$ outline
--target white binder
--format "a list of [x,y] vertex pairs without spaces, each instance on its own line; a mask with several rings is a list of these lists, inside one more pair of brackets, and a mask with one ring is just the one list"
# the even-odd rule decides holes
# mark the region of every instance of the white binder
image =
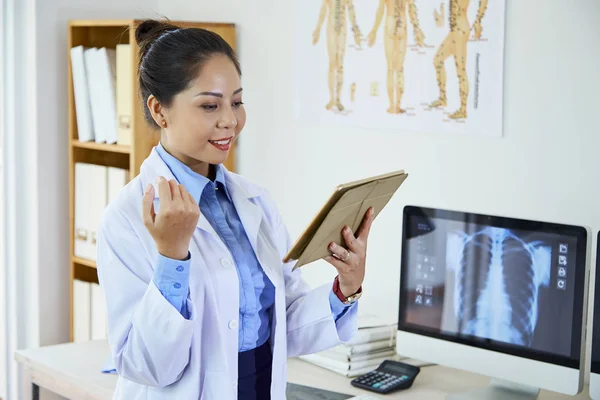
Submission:
[[96,54],[97,60],[96,68],[98,69],[99,90],[99,94],[102,110],[103,119],[102,119],[104,134],[104,139],[106,143],[111,144],[117,143],[118,133],[116,101],[116,49],[108,48],[103,47],[98,49]]
[[75,236],[74,251],[76,256],[92,260],[96,260],[97,246],[96,248],[97,232],[101,221],[102,215],[107,204],[108,176],[108,167],[99,165],[80,163],[75,163]]
[[70,49],[70,54],[71,64],[74,95],[77,125],[78,140],[83,142],[94,141],[94,136],[90,99],[88,89],[88,81],[83,51],[87,49],[82,46],[77,46]]
[[99,70],[98,65],[97,48],[89,48],[84,51],[84,56],[90,101],[94,135],[95,142],[100,143],[104,143],[106,140],[106,135],[104,127],[104,122],[103,107],[100,71]]
[[108,197],[107,200],[107,204],[113,201],[120,192],[123,187],[127,184],[129,171],[124,169],[113,167],[108,167],[108,184],[107,193]]
[[121,145],[132,145],[132,108],[134,100],[133,95],[133,75],[132,71],[133,63],[130,44],[119,44],[116,48],[116,69],[117,73],[116,82],[116,88],[117,98],[116,102],[117,108],[117,124],[118,128],[117,143]]
[[88,258],[96,260],[97,250],[97,234],[101,221],[104,210],[107,204],[108,176],[108,167],[99,165],[88,164],[90,178],[89,179],[91,186],[86,194],[87,198],[86,201],[90,218],[88,228],[90,232],[90,252]]
[[88,189],[88,183],[89,181],[87,164],[81,163],[75,163],[75,194],[74,233],[74,255],[77,257],[87,258],[90,252],[89,245],[89,238],[90,234],[88,227],[89,212],[87,210],[85,194]]
[[91,288],[90,283],[78,280],[73,280],[73,328],[74,342],[82,342],[89,341],[91,337],[91,322],[90,318],[91,314]]
[[95,283],[91,283],[91,340],[102,340],[107,338],[107,314],[104,293],[101,286]]

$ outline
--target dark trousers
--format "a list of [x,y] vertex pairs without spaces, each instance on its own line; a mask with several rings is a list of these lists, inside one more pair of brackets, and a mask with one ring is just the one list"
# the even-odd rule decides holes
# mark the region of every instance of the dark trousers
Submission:
[[238,400],[270,400],[271,375],[272,371],[272,353],[269,341],[255,349],[238,353]]

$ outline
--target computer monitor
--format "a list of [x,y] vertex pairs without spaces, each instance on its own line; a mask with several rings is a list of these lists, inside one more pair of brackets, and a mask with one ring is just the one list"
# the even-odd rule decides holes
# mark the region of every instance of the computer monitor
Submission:
[[596,246],[596,268],[593,310],[592,329],[591,352],[590,382],[589,393],[592,400],[600,400],[600,273],[600,232],[598,232]]
[[536,399],[541,388],[570,395],[580,393],[583,385],[583,372],[587,294],[587,263],[589,251],[588,229],[584,227],[454,211],[407,206],[404,210],[397,352],[403,356],[482,374],[493,378],[489,386],[472,392],[453,394],[450,399],[489,399],[501,398]]

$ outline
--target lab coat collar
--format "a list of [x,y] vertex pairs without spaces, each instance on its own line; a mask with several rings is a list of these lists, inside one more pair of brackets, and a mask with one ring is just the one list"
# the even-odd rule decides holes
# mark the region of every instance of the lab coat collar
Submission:
[[[258,186],[249,184],[236,174],[231,172],[223,165],[221,165],[228,191],[252,245],[256,253],[257,249],[257,238],[262,218],[264,214],[262,209],[254,200],[260,196],[260,189]],[[148,184],[152,184],[154,188],[155,198],[154,202],[155,206],[155,211],[158,212],[158,190],[156,180],[159,176],[163,176],[166,180],[176,179],[167,165],[157,152],[156,148],[153,148],[150,154],[142,164],[140,168],[140,175],[142,186],[144,190]],[[217,237],[219,237],[204,215],[201,213],[197,226],[201,229]]]
[[[211,181],[206,177],[196,172],[172,155],[164,148],[160,142],[159,142],[155,149],[157,153],[165,163],[180,184],[183,184],[198,204],[207,184]],[[225,180],[223,166],[219,164],[214,166],[216,174],[214,184],[221,186],[225,194],[230,201],[232,201]]]

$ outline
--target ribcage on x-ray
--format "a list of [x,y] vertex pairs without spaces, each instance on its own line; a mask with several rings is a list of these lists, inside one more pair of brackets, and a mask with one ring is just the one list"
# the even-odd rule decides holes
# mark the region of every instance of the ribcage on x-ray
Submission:
[[459,275],[461,291],[460,295],[461,303],[460,311],[461,313],[460,325],[465,325],[471,320],[477,316],[477,303],[481,293],[485,286],[488,279],[489,268],[479,267],[491,265],[492,249],[492,242],[490,236],[484,233],[479,233],[470,237],[463,247],[462,257],[460,263],[460,271]]
[[460,247],[455,266],[455,295],[456,313],[459,323],[459,331],[465,334],[527,346],[531,344],[537,317],[537,299],[539,284],[548,284],[550,265],[549,247],[540,247],[547,254],[543,257],[534,257],[535,252],[540,252],[539,243],[526,243],[507,230],[499,228],[487,228],[471,235],[462,235],[462,240],[451,242]]
[[532,334],[531,319],[533,312],[532,308],[537,292],[534,282],[534,276],[533,259],[531,254],[525,247],[523,242],[509,235],[504,241],[503,259],[502,260],[505,288],[512,310],[511,320],[514,327],[524,335],[524,342],[529,344]]

